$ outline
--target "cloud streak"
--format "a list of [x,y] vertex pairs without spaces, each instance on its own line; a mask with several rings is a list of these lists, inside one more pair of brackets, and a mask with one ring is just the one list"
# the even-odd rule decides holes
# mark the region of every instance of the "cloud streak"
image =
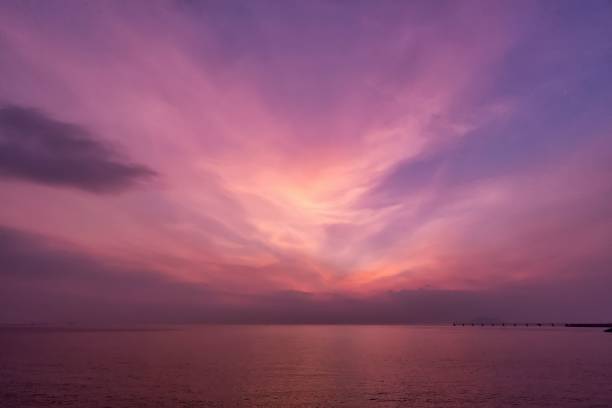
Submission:
[[35,109],[11,105],[0,108],[0,177],[13,178],[54,186],[69,187],[97,193],[111,193],[124,190],[140,182],[145,181],[155,176],[155,172],[144,166],[123,161],[113,148],[94,139],[90,132],[81,126],[56,120]]

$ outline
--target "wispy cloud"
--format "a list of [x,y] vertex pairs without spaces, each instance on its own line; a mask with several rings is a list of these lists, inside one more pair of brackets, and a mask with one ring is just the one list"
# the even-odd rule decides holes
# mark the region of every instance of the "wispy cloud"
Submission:
[[[0,223],[75,243],[100,259],[112,259],[161,274],[167,279],[251,299],[283,293],[300,293],[292,302],[321,302],[321,296],[373,297],[424,290],[443,299],[446,292],[484,292],[526,287],[558,293],[581,282],[605,281],[606,245],[609,240],[611,129],[610,35],[610,6],[603,2],[586,7],[573,3],[449,2],[377,2],[227,3],[141,2],[28,7],[6,3],[0,16],[1,72],[0,94],[14,105],[2,111],[0,143],[3,199],[0,203]],[[158,174],[164,175],[145,189],[132,188]],[[112,193],[129,189],[130,194],[102,196],[85,192]]]

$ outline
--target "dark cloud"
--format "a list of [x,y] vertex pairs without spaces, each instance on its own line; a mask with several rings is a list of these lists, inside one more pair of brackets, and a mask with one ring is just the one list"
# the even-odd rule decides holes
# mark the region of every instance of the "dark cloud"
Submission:
[[0,108],[0,177],[19,179],[49,185],[71,187],[97,193],[117,192],[155,176],[155,172],[145,166],[124,161],[112,147],[94,138],[88,130],[78,125],[59,121],[49,117],[39,110],[12,105]]

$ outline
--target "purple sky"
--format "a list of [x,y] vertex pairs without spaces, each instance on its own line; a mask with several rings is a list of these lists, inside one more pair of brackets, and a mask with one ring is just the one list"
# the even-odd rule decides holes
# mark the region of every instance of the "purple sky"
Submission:
[[0,5],[0,322],[130,321],[163,322],[437,322],[488,317],[510,320],[612,320],[612,2],[607,1],[186,1],[4,1]]

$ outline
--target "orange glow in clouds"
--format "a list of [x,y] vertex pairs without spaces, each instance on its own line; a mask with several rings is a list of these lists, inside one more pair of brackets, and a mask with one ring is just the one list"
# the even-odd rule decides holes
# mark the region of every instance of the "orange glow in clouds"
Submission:
[[[198,284],[227,293],[262,293],[290,290],[318,293],[369,293],[406,289],[482,289],[554,275],[558,264],[541,254],[558,253],[568,262],[599,254],[599,234],[587,248],[579,245],[591,230],[558,235],[559,225],[590,225],[589,208],[606,189],[600,168],[585,166],[592,151],[609,151],[606,127],[557,126],[567,115],[551,111],[545,95],[576,85],[568,79],[552,80],[544,90],[538,77],[526,82],[530,92],[519,92],[523,83],[508,66],[529,60],[533,66],[549,69],[549,61],[529,54],[529,32],[522,30],[523,16],[509,13],[501,3],[483,6],[457,2],[436,20],[417,5],[351,17],[351,26],[261,19],[251,25],[235,23],[236,31],[226,32],[213,13],[199,21],[159,3],[142,15],[132,15],[129,7],[110,6],[99,14],[82,13],[83,33],[76,35],[53,17],[33,25],[16,8],[0,14],[0,36],[7,53],[2,98],[12,104],[34,107],[55,120],[85,127],[93,136],[120,149],[124,156],[157,172],[156,180],[125,192],[103,196],[69,187],[2,179],[1,224],[56,238],[108,263],[161,272],[172,281]],[[571,171],[580,174],[579,198],[555,189]],[[534,236],[547,244],[537,254],[528,250]],[[405,18],[384,20],[396,14]]]

